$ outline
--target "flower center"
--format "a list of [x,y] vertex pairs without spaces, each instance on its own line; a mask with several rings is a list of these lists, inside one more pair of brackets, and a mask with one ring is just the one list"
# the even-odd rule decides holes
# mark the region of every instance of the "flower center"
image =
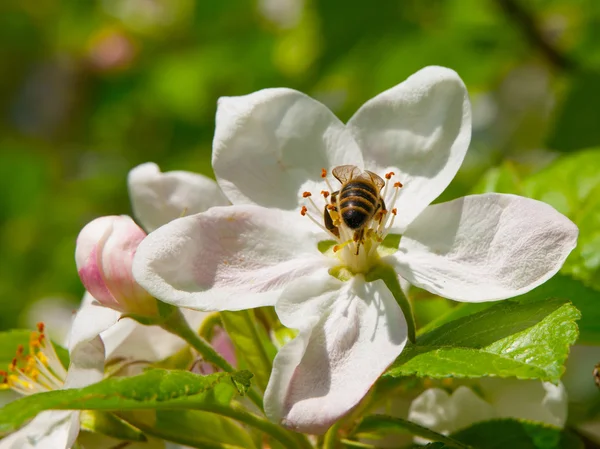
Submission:
[[327,178],[327,172],[324,168],[321,175],[329,189],[320,192],[324,201],[318,200],[321,206],[314,200],[311,192],[304,192],[303,197],[308,202],[301,208],[301,215],[309,218],[337,243],[333,246],[333,253],[341,262],[344,267],[354,273],[367,273],[379,259],[378,248],[392,228],[397,211],[395,205],[402,184],[392,178],[396,175],[392,172],[385,174],[385,180],[373,172],[363,171],[353,165],[346,165],[333,168],[332,173],[341,185],[336,191]]
[[38,331],[31,333],[27,355],[22,344],[18,346],[15,357],[9,365],[7,371],[0,370],[0,376],[3,380],[0,384],[0,389],[11,389],[23,395],[28,395],[62,388],[67,374],[51,342],[45,335],[43,322],[37,324]]

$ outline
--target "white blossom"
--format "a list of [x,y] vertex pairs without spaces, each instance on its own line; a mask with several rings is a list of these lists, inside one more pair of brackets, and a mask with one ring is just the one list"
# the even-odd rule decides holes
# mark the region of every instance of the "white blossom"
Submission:
[[[446,435],[468,427],[477,422],[502,418],[512,418],[539,422],[563,428],[567,417],[567,393],[562,383],[556,384],[531,380],[503,379],[499,378],[483,378],[478,381],[479,394],[467,386],[460,386],[451,393],[439,388],[429,388],[411,402],[408,419],[423,426]],[[425,443],[422,439],[416,440]]]
[[[406,319],[390,290],[381,279],[367,281],[380,266],[394,267],[400,279],[447,298],[471,303],[514,297],[540,285],[556,273],[576,243],[578,230],[572,222],[545,203],[513,195],[492,194],[472,195],[445,203],[430,205],[450,183],[465,157],[471,134],[470,104],[464,84],[454,71],[439,67],[428,67],[364,104],[345,125],[323,105],[294,89],[267,89],[245,96],[219,99],[212,163],[220,186],[234,206],[212,208],[208,212],[177,219],[151,233],[139,246],[133,269],[136,280],[155,297],[174,305],[202,310],[237,310],[274,304],[283,325],[299,330],[298,336],[279,350],[265,397],[265,411],[270,418],[296,430],[320,434],[355,405],[404,348],[408,331]],[[332,170],[343,165],[357,166],[356,176],[366,169],[383,180],[383,204],[366,224],[362,238],[336,215],[341,205],[330,200],[340,184],[331,177]],[[402,235],[397,251],[381,244],[388,234]],[[328,212],[339,235],[326,222]],[[333,248],[323,242],[337,239]],[[327,202],[336,210],[325,212]]]

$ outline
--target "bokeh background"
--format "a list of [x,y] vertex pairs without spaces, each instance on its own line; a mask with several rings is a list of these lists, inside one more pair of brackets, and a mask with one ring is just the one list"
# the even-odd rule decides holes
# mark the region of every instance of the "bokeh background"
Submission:
[[[443,65],[455,69],[465,81],[473,101],[474,131],[471,148],[461,172],[442,200],[476,191],[498,177],[498,166],[519,177],[538,172],[560,155],[600,145],[600,3],[596,0],[402,0],[369,2],[350,0],[4,0],[0,2],[0,324],[0,329],[27,326],[41,317],[50,322],[68,317],[83,293],[74,265],[75,240],[80,228],[96,216],[130,213],[126,187],[127,170],[144,161],[155,161],[164,170],[181,169],[212,175],[210,159],[216,101],[220,96],[246,94],[262,88],[284,86],[300,89],[326,104],[345,121],[362,103],[426,65]],[[588,278],[596,273],[600,260],[586,258]],[[577,178],[576,170],[556,180],[567,184]],[[587,172],[600,169],[588,162]]]

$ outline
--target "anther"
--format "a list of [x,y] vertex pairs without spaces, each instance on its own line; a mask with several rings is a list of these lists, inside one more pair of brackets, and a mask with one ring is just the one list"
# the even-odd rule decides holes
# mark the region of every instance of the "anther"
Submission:
[[390,172],[386,174],[385,173],[385,178],[389,180],[390,179],[392,179],[390,178],[396,174],[394,172]]
[[45,326],[43,322],[38,322],[37,325],[38,332],[43,333],[44,331]]
[[17,357],[21,357],[23,355],[24,349],[23,345],[19,344],[17,348],[16,353]]
[[303,193],[303,198],[306,198],[312,196],[311,192],[306,191],[304,192]]
[[307,213],[307,208],[306,206],[302,206],[301,210],[300,212],[302,216],[305,216]]
[[403,186],[403,184],[399,182],[396,182],[394,185],[395,188],[402,188]]
[[335,205],[331,204],[327,204],[326,207],[329,210],[334,210],[336,209]]
[[330,194],[328,191],[324,190],[320,192],[322,193],[320,194],[322,194],[324,198],[328,198]]
[[322,168],[321,175],[322,178],[326,178],[327,176],[327,170],[324,168]]
[[397,208],[393,208],[391,212],[394,216],[395,215],[397,214]]

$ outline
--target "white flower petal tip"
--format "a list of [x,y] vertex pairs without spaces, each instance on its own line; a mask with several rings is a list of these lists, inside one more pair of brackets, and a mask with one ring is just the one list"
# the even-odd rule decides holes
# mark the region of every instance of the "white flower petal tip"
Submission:
[[115,324],[121,318],[121,313],[116,310],[103,306],[87,291],[82,299],[82,303],[73,320],[68,340],[68,348],[70,352],[74,351],[76,347],[80,344],[90,341]]
[[300,220],[290,213],[253,206],[229,206],[213,208],[204,213],[175,220],[151,233],[139,246],[134,262],[133,271],[136,280],[154,296],[167,303],[203,311],[238,310],[268,305],[274,305],[281,292],[289,282],[328,266],[329,261],[318,251],[315,236],[307,231]]
[[[438,388],[429,388],[411,402],[409,411],[408,420],[443,434],[446,435],[469,426],[476,422],[495,418],[495,411],[493,406],[480,397],[469,388],[460,386],[451,394],[446,391]],[[419,442],[425,443],[425,439]]]
[[133,168],[128,174],[128,187],[134,215],[148,233],[176,218],[186,215],[191,215],[205,211],[214,206],[223,206],[229,203],[215,181],[202,175],[183,171],[174,171],[162,173],[156,164],[149,162]]
[[575,224],[546,203],[514,195],[496,194],[471,195],[448,202],[430,206],[409,226],[402,238],[399,250],[392,256],[396,261],[398,273],[413,284],[446,298],[467,302],[480,302],[498,300],[518,296],[540,285],[550,278],[559,270],[577,242],[578,229]]
[[455,175],[462,163],[469,145],[471,134],[471,107],[466,87],[454,70],[441,67],[431,66],[418,71],[400,84],[384,92],[365,103],[348,122],[348,127],[363,152],[366,167],[378,173],[395,172],[404,186],[397,204],[399,212],[397,227],[402,230],[426,207],[443,192]]
[[96,337],[86,342],[77,345],[70,353],[71,360],[65,383],[64,388],[80,388],[102,380],[104,376],[105,349],[104,344],[100,336]]
[[341,282],[329,276],[321,276],[299,281],[288,287],[277,305],[277,313],[285,325],[299,328],[300,332],[296,338],[282,348],[275,358],[273,370],[265,396],[265,410],[269,418],[294,430],[307,433],[322,434],[336,421],[357,405],[379,377],[401,352],[407,342],[407,325],[402,312],[384,283],[380,281],[365,284],[361,276],[347,282]]
[[81,231],[77,239],[76,252],[75,256],[79,276],[83,284],[96,300],[105,306],[122,312],[138,314],[146,316],[154,316],[158,313],[156,300],[137,284],[132,274],[132,268],[133,258],[140,242],[146,237],[146,233],[130,218],[126,216],[106,216],[94,220],[86,225]]
[[312,189],[318,192],[327,188],[320,176],[322,168],[328,168],[346,164],[363,165],[361,152],[343,123],[324,105],[302,93],[290,89],[275,88],[262,90],[242,97],[226,97],[219,99],[213,148],[213,167],[220,186],[233,204],[255,204],[287,210],[298,210],[302,191]]

